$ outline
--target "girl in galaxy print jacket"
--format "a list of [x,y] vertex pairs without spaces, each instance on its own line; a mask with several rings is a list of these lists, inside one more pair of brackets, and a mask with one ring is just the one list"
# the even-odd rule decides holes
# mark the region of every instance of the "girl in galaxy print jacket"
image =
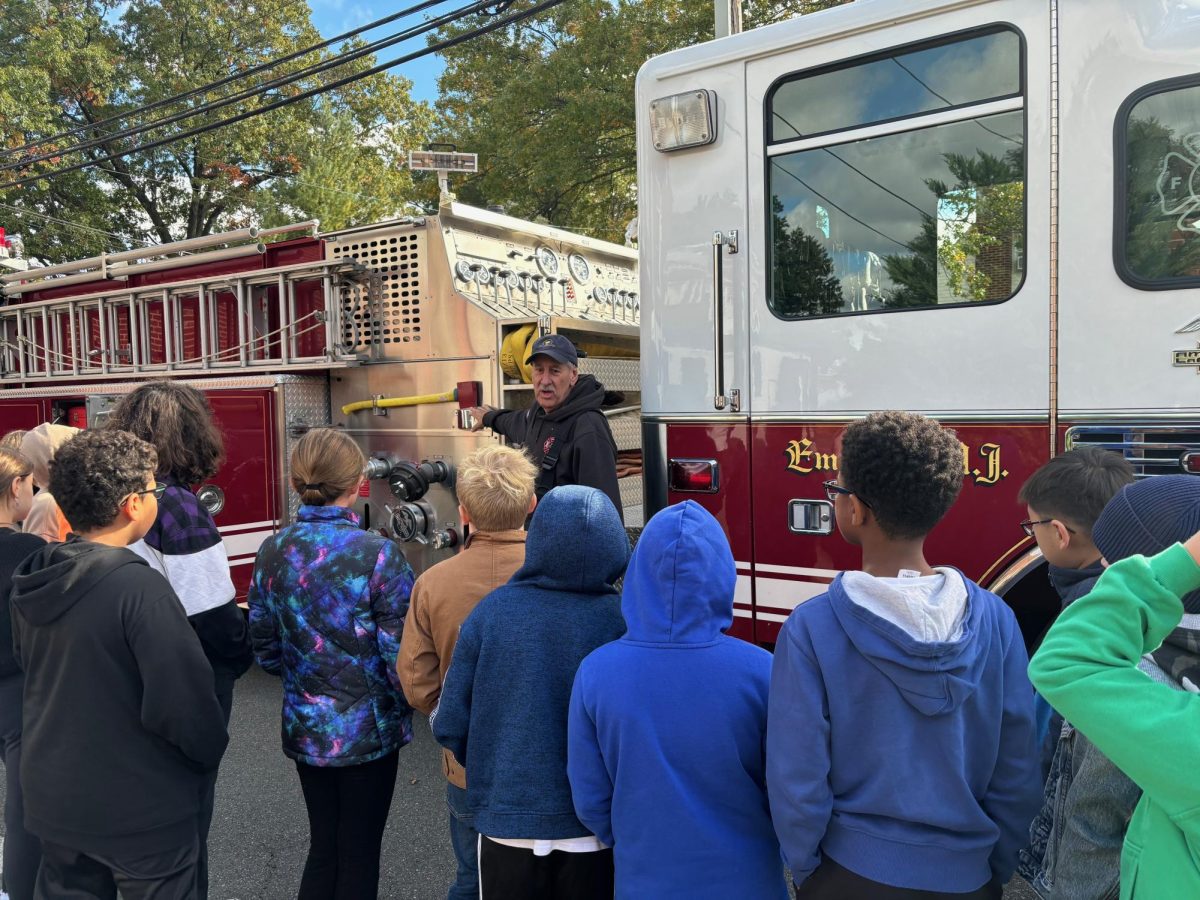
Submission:
[[[361,529],[357,514],[338,502],[303,503],[294,524],[267,539],[258,552],[249,594],[250,626],[256,660],[263,669],[284,679],[282,722],[283,751],[288,757],[315,766],[344,766],[367,762],[397,750],[411,740],[411,710],[401,692],[394,667],[414,576],[399,547],[390,540]],[[303,490],[303,500],[318,499],[319,488]]]

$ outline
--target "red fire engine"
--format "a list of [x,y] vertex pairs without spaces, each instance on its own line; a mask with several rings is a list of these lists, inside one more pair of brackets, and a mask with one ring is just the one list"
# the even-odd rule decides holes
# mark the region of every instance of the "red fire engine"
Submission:
[[1032,643],[1057,608],[1034,543],[1021,533],[1017,491],[1032,471],[1061,449],[1088,443],[1125,453],[1141,477],[1200,470],[1200,185],[1200,14],[1195,3],[1165,4],[1152,0],[865,0],[655,58],[638,76],[639,229],[646,340],[642,357],[647,513],[690,496],[720,517],[738,562],[735,633],[769,645],[791,610],[857,562],[856,551],[840,540],[821,482],[835,476],[843,424],[875,409],[899,408],[924,412],[956,430],[962,444],[965,485],[960,501],[931,537],[928,552],[1006,597]]
[[[462,537],[452,488],[454,460],[493,436],[469,431],[461,412],[482,402],[518,409],[534,402],[524,349],[542,333],[562,332],[588,353],[579,367],[626,397],[620,406],[605,411],[621,452],[633,460],[640,444],[637,325],[640,313],[635,252],[624,247],[447,201],[435,216],[408,218],[323,234],[312,221],[268,230],[247,229],[0,276],[6,303],[0,310],[0,433],[53,421],[83,427],[98,424],[121,396],[148,378],[177,377],[206,392],[225,438],[228,459],[211,484],[195,486],[222,533],[239,593],[244,596],[256,551],[266,536],[289,521],[298,501],[288,486],[287,462],[292,444],[309,428],[332,425],[352,435],[370,458],[369,479],[357,508],[365,526],[404,543],[405,553],[418,572],[452,551]],[[627,523],[641,523],[641,466],[627,464],[620,485]]]

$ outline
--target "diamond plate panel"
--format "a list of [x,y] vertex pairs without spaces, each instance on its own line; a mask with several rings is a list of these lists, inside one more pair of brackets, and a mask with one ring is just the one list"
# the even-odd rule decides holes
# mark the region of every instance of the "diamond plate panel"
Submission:
[[622,391],[640,391],[640,361],[636,359],[589,357],[579,359],[579,372],[587,374],[591,374],[609,390]]
[[281,390],[283,408],[282,415],[283,432],[281,436],[282,452],[282,466],[280,470],[287,501],[288,522],[294,521],[299,505],[299,495],[291,489],[288,474],[288,464],[293,447],[302,435],[296,433],[298,426],[310,428],[328,426],[331,422],[329,386],[326,378],[290,376],[283,376]]
[[[623,509],[627,511],[634,507],[641,507],[643,500],[643,479],[640,474],[618,479],[618,483]],[[626,525],[632,524],[627,521]]]
[[640,412],[636,411],[626,412],[608,418],[608,423],[619,451],[641,448],[641,423]]

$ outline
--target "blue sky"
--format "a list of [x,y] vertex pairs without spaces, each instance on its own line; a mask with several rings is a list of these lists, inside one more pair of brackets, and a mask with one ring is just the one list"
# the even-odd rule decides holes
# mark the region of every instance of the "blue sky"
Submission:
[[[393,0],[385,4],[374,4],[356,0],[308,0],[312,13],[313,24],[325,38],[337,35],[383,17],[413,4],[412,0]],[[433,101],[437,94],[436,81],[444,66],[439,56],[431,55],[401,65],[389,71],[404,76],[413,82],[412,93],[415,99]],[[447,2],[418,15],[396,21],[362,35],[366,41],[376,40],[418,24],[428,16],[444,13],[459,5]],[[407,42],[393,46],[379,56],[381,62],[415,51],[425,46],[427,35],[421,35]]]

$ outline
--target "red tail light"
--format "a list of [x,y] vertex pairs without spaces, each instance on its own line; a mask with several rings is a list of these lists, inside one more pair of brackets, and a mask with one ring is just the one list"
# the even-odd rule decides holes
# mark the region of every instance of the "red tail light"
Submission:
[[668,482],[670,490],[678,492],[707,493],[716,493],[719,489],[719,469],[717,461],[709,459],[670,459],[668,465]]
[[1185,473],[1192,474],[1200,474],[1200,452],[1193,452],[1184,453],[1180,460],[1181,467]]

